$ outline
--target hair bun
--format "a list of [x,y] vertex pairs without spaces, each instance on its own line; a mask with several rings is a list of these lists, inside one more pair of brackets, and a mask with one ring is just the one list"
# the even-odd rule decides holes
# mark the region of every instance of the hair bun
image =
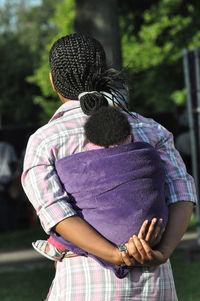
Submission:
[[104,96],[102,94],[98,92],[95,92],[91,94],[86,94],[82,96],[81,95],[80,102],[81,108],[83,112],[87,115],[91,115],[96,112],[102,107],[104,106],[108,106],[108,102]]

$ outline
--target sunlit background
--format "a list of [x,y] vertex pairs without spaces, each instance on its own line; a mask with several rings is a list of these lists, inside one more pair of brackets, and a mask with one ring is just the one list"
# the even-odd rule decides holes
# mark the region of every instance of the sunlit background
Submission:
[[[192,174],[199,173],[200,168],[198,154],[195,163],[191,160],[195,158],[191,146],[190,117],[188,113],[188,98],[183,60],[183,49],[188,50],[190,64],[187,71],[191,73],[190,79],[192,87],[191,91],[192,111],[194,119],[194,136],[196,140],[196,154],[199,153],[200,137],[200,120],[196,107],[200,106],[198,102],[195,70],[196,63],[192,58],[192,52],[200,47],[200,2],[193,0],[158,0],[152,1],[142,0],[95,0],[0,0],[0,141],[6,141],[12,146],[16,157],[16,163],[12,185],[8,188],[9,200],[3,202],[0,198],[0,280],[0,301],[29,301],[44,300],[54,273],[51,263],[34,256],[31,250],[31,242],[36,239],[46,237],[32,208],[23,192],[20,182],[24,152],[28,138],[36,129],[47,122],[60,104],[49,83],[49,76],[48,53],[52,44],[57,38],[75,31],[89,34],[99,39],[106,49],[108,64],[118,69],[126,68],[126,75],[129,88],[129,109],[155,119],[173,133],[176,146],[184,159],[187,169]],[[172,263],[180,301],[195,301],[200,300],[199,287],[200,283],[199,276],[200,262],[197,251],[195,255],[195,262],[187,261],[186,251],[196,244],[197,239],[196,226],[197,218],[194,211],[190,225],[190,232],[193,236],[184,249],[178,249],[172,257]],[[10,257],[15,258],[12,252],[23,250],[22,257],[10,262]]]

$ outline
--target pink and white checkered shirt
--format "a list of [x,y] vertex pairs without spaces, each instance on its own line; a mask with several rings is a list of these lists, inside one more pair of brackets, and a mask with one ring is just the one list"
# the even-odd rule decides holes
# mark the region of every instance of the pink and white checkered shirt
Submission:
[[[45,231],[50,234],[52,228],[59,222],[68,217],[77,214],[68,201],[68,197],[59,180],[54,165],[55,161],[69,155],[80,152],[87,151],[88,144],[85,138],[83,126],[88,117],[81,110],[79,101],[69,101],[60,106],[60,107],[53,116],[49,123],[40,128],[30,137],[27,148],[24,161],[24,170],[22,176],[22,185],[30,201],[36,210],[38,216]],[[172,134],[159,124],[152,120],[133,113],[136,118],[133,118],[127,115],[131,124],[135,141],[144,141],[149,143],[155,147],[159,152],[166,169],[166,201],[169,203],[177,202],[182,200],[196,202],[196,196],[193,178],[187,174],[184,164],[179,154],[174,147]]]

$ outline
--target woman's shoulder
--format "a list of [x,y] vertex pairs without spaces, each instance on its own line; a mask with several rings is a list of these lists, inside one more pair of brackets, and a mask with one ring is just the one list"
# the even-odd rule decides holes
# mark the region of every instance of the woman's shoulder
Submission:
[[128,112],[131,114],[126,113],[127,116],[129,121],[133,127],[148,127],[155,128],[161,131],[167,131],[167,129],[162,125],[152,118],[150,117],[146,117],[140,114],[133,112]]
[[164,127],[153,119],[148,117],[145,117],[137,113],[132,113],[131,111],[130,116],[128,113],[127,116],[129,121],[131,125],[132,131],[134,138],[135,141],[144,141],[151,144],[151,145],[155,147],[162,141],[166,139],[171,133]]

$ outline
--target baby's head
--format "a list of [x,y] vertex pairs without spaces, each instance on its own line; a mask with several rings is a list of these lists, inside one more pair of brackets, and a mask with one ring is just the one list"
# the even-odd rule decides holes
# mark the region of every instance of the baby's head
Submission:
[[123,144],[130,138],[130,143],[133,137],[131,133],[131,127],[126,115],[114,107],[110,106],[104,106],[90,116],[84,126],[86,138],[94,144],[101,146],[106,147]]

